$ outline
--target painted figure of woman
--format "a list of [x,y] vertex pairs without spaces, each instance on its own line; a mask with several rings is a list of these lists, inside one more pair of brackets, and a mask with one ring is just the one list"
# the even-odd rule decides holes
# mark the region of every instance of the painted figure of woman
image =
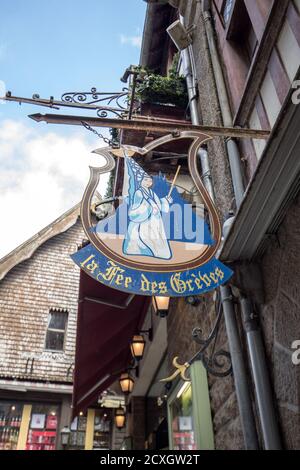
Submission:
[[127,255],[140,255],[153,257],[163,259],[170,259],[172,255],[171,249],[165,231],[161,214],[169,211],[169,206],[172,202],[171,197],[165,197],[160,199],[157,195],[151,188],[153,184],[153,180],[132,158],[126,157],[126,162],[129,179],[128,214],[129,223],[123,244],[123,253]]

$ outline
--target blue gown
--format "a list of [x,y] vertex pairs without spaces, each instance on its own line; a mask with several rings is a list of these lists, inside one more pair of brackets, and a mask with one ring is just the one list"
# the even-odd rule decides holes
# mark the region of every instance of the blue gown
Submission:
[[123,253],[127,255],[140,255],[164,259],[169,259],[173,256],[165,232],[161,212],[169,212],[169,203],[166,197],[161,199],[150,189],[141,187],[134,193],[133,203],[128,209],[129,222],[128,229],[123,244]]

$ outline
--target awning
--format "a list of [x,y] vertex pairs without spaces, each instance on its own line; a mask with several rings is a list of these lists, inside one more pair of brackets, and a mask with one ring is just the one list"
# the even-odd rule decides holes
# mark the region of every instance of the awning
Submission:
[[73,404],[73,416],[77,416],[79,412],[84,410],[97,399],[98,395],[116,381],[121,373],[128,365],[131,359],[129,344],[133,336],[141,329],[150,304],[150,297],[133,296],[106,286],[94,280],[82,270],[80,276],[79,298],[74,379]]

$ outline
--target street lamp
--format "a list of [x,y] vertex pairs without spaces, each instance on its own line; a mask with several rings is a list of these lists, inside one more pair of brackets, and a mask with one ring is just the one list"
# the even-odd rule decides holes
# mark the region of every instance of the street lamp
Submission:
[[125,372],[121,374],[119,381],[122,392],[126,395],[130,394],[132,392],[134,384],[134,380],[130,375],[128,372]]
[[160,317],[163,318],[167,316],[168,314],[170,298],[171,297],[155,296],[153,297],[152,298],[153,306],[156,314]]
[[119,406],[115,411],[115,423],[116,427],[120,430],[121,429],[125,426],[126,417],[125,412],[122,406],[120,404]]
[[70,434],[71,432],[68,426],[64,426],[61,430],[60,435],[61,433],[61,443],[64,449],[68,446],[69,442]]
[[134,358],[138,361],[140,361],[142,359],[144,352],[146,342],[143,336],[141,335],[134,335],[132,340],[130,344],[130,347],[133,358]]

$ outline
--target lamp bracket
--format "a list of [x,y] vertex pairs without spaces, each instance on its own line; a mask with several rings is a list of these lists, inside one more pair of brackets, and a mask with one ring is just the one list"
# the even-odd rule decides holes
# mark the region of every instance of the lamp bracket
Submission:
[[153,337],[153,327],[151,327],[147,330],[140,330],[140,334],[147,334],[148,336],[149,341],[151,341],[152,343]]

